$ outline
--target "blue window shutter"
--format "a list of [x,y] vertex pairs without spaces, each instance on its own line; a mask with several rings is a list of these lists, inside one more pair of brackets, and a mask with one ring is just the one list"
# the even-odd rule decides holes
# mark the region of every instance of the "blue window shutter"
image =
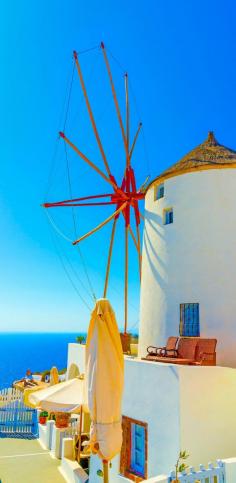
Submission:
[[160,185],[159,185],[157,189],[156,196],[156,198],[157,200],[163,198],[164,196],[164,184]]
[[164,212],[164,218],[163,216],[164,220],[164,224],[169,224],[173,223],[173,208],[169,208],[171,209],[165,209]]
[[199,304],[197,303],[188,303],[186,304],[180,304],[180,326],[179,328],[180,336],[192,337],[196,337],[200,336],[199,310]]

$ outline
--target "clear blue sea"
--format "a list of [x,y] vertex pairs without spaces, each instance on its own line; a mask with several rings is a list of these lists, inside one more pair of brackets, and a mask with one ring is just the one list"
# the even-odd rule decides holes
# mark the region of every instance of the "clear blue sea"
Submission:
[[0,333],[0,388],[11,386],[13,381],[24,377],[27,369],[30,369],[32,372],[37,371],[49,370],[54,364],[59,369],[64,369],[67,365],[67,347],[69,342],[76,342],[76,336],[81,335],[77,333]]

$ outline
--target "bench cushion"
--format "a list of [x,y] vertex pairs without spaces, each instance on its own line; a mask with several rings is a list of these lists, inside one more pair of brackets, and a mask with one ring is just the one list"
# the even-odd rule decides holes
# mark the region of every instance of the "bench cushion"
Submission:
[[178,355],[177,357],[179,358],[195,360],[196,347],[197,345],[198,339],[196,338],[187,338],[181,337],[179,340],[178,346],[177,349]]

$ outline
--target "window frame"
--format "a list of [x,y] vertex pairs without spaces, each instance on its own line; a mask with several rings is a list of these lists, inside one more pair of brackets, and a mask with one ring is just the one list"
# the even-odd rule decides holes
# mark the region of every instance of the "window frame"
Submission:
[[[147,478],[147,459],[148,437],[148,427],[147,423],[127,417],[128,416],[122,416],[123,440],[120,456],[120,474],[138,483],[142,481]],[[141,426],[144,430],[144,469],[143,473],[138,471],[138,469],[135,469],[132,463],[132,425]]]
[[[155,201],[158,201],[164,198],[165,196],[165,187],[164,182],[159,184],[155,187],[155,192],[154,190],[155,196]],[[160,192],[160,190],[163,190],[163,194],[162,196],[158,196],[158,195]]]
[[[200,337],[200,306],[199,302],[191,302],[187,303],[181,303],[180,306],[180,310],[179,329],[179,333],[180,337]],[[196,306],[191,308],[193,308],[193,314],[195,309],[197,309],[196,312],[197,318],[195,322],[194,318],[191,324],[187,321],[185,319],[185,311],[188,307],[189,306]],[[196,333],[192,333],[195,331],[192,329],[197,329]],[[183,332],[184,330],[185,328],[185,332]],[[184,314],[184,319],[183,317]]]
[[[163,213],[163,224],[165,225],[169,225],[173,224],[174,220],[174,212],[173,207],[167,207],[169,208],[164,208]],[[165,220],[167,220],[166,215],[170,213],[172,213],[172,221],[168,222]]]

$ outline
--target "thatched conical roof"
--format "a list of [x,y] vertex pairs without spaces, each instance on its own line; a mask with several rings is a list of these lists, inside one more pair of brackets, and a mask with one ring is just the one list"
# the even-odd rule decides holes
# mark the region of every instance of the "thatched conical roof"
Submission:
[[225,168],[232,168],[236,167],[236,151],[228,148],[218,143],[212,131],[210,131],[206,140],[187,154],[176,163],[167,169],[151,182],[148,188],[152,185],[163,181],[168,178],[180,175],[181,174],[202,170]]

